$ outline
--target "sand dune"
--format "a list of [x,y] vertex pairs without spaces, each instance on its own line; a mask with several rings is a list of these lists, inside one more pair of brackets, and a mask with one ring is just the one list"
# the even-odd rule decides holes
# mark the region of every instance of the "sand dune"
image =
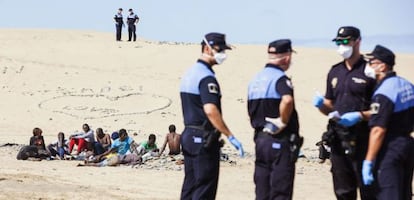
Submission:
[[[145,140],[151,132],[158,136],[157,143],[161,144],[169,124],[175,124],[180,132],[183,128],[179,94],[179,85],[181,76],[187,68],[194,64],[200,53],[200,46],[196,44],[150,41],[142,39],[134,43],[122,42],[114,42],[114,34],[83,31],[59,30],[16,30],[2,29],[0,33],[0,124],[0,144],[8,143],[27,144],[33,127],[42,127],[46,143],[54,141],[59,130],[69,134],[81,129],[82,123],[88,123],[93,130],[101,126],[107,133],[124,127],[129,133],[138,142]],[[178,199],[184,174],[179,168],[133,168],[129,167],[83,168],[74,167],[80,161],[46,161],[36,162],[16,160],[17,147],[0,147],[0,185],[2,189],[0,199],[72,199],[76,198],[99,199]],[[266,59],[266,45],[242,45],[234,44],[234,50],[228,52],[228,60],[222,65],[215,67],[216,74],[222,88],[223,95],[222,99],[224,118],[230,128],[243,144],[248,156],[243,159],[238,158],[235,150],[227,143],[224,150],[234,163],[222,162],[217,199],[254,199],[253,171],[254,167],[254,152],[253,133],[248,121],[246,99],[248,81],[264,66]],[[334,49],[319,49],[294,47],[298,52],[294,57],[294,63],[288,73],[293,79],[297,109],[299,113],[302,134],[305,138],[303,151],[307,157],[298,161],[295,183],[294,199],[334,199],[328,163],[318,164],[316,143],[324,130],[327,119],[314,109],[311,102],[315,89],[324,92],[326,74],[332,64],[340,60]],[[395,68],[400,75],[414,82],[414,55],[397,53],[397,64]]]

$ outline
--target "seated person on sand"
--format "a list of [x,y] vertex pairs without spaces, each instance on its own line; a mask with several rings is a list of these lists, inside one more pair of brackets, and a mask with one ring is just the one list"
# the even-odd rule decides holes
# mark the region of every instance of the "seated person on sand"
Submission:
[[144,162],[154,157],[159,155],[159,150],[155,142],[156,141],[156,137],[155,134],[150,134],[147,141],[142,142],[137,149],[138,155],[142,155],[142,162]]
[[152,152],[157,152],[158,155],[159,150],[155,142],[156,141],[156,137],[155,134],[150,134],[147,141],[141,142],[138,148],[137,149],[138,155],[147,154],[145,153]]
[[42,135],[42,131],[41,129],[36,127],[36,128],[33,129],[33,135],[30,139],[29,145],[34,146],[35,146],[40,150],[46,150],[44,139]]
[[36,127],[36,128],[33,129],[33,135],[30,139],[30,146],[36,146],[37,150],[38,148],[38,153],[40,158],[45,158],[50,157],[50,155],[47,151],[45,145],[44,139],[42,135],[42,131],[41,129]]
[[64,159],[65,154],[66,155],[69,155],[69,141],[66,139],[65,139],[63,131],[58,133],[58,138],[55,142],[51,143],[47,146],[47,148],[51,156],[61,158],[59,159]]
[[33,129],[33,136],[30,138],[29,145],[23,146],[19,151],[16,157],[19,160],[26,160],[30,158],[30,159],[35,160],[39,160],[47,158],[50,156],[48,152],[46,150],[44,139],[42,135],[42,131],[41,129],[37,127]]
[[105,134],[102,129],[103,128],[97,128],[96,131],[96,143],[95,141],[94,146],[95,154],[97,155],[101,154],[108,150],[111,146],[112,142],[111,143],[111,138],[109,134]]
[[177,133],[176,134],[176,129],[175,125],[171,124],[169,127],[169,133],[166,135],[164,143],[160,151],[159,156],[161,156],[165,149],[168,142],[169,151],[168,155],[173,156],[173,155],[177,155],[181,153],[180,138],[181,135]]
[[129,137],[125,129],[121,129],[119,132],[119,138],[115,140],[112,144],[110,149],[99,155],[95,156],[95,162],[99,162],[105,159],[118,155],[124,155],[134,153],[136,153],[136,145],[133,139]]
[[72,153],[73,148],[76,143],[77,146],[77,152],[75,155],[79,154],[80,153],[86,149],[93,147],[94,142],[95,142],[93,129],[91,130],[88,124],[83,124],[82,128],[83,130],[83,132],[74,134],[69,137],[70,142],[69,143],[69,153]]

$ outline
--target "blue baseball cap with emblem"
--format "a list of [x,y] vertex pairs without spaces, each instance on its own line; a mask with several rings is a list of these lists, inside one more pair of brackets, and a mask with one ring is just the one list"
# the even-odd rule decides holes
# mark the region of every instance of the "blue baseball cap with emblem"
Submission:
[[331,40],[334,41],[346,39],[359,39],[361,37],[360,30],[358,28],[351,26],[342,26],[344,27],[340,27],[337,32],[337,36],[333,39]]
[[225,34],[214,32],[213,32],[205,35],[205,37],[201,43],[203,46],[207,41],[210,46],[218,46],[220,50],[232,49],[226,42],[225,38]]

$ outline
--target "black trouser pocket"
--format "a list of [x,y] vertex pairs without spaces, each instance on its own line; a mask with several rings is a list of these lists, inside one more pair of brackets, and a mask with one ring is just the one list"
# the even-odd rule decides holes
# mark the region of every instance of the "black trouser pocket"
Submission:
[[256,162],[263,163],[270,166],[274,163],[276,164],[279,162],[282,151],[282,143],[277,141],[277,140],[266,138],[268,137],[257,137],[255,141],[256,145],[255,149],[256,151]]
[[182,134],[181,138],[181,143],[184,155],[186,155],[195,156],[199,154],[201,149],[203,146],[203,132],[199,130],[194,129],[190,129],[186,128]]

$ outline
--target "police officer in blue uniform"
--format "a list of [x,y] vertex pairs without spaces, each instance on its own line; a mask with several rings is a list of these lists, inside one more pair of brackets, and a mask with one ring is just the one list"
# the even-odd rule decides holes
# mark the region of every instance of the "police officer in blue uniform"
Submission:
[[122,28],[124,25],[124,23],[122,13],[123,9],[121,8],[119,8],[117,13],[114,17],[115,24],[116,28],[116,41],[121,41],[122,29]]
[[130,9],[128,10],[130,14],[127,16],[128,32],[128,39],[129,37],[128,41],[131,41],[132,38],[134,42],[135,40],[136,42],[136,24],[138,23],[139,19],[138,15],[135,14],[132,9]]
[[242,157],[244,152],[241,144],[234,136],[225,123],[222,117],[221,100],[221,94],[220,87],[216,79],[212,66],[221,64],[226,58],[225,51],[231,49],[226,43],[224,34],[218,33],[207,33],[202,42],[202,54],[195,65],[188,70],[182,78],[180,89],[180,94],[182,106],[185,128],[180,139],[184,156],[185,175],[181,193],[181,199],[185,200],[190,199],[215,199],[217,188],[219,173],[219,155],[221,144],[219,140],[221,133],[227,136],[232,145],[238,150]]
[[292,199],[295,170],[295,163],[298,155],[299,149],[303,142],[303,138],[299,137],[299,128],[298,115],[295,109],[293,87],[290,79],[286,76],[284,72],[289,69],[292,57],[293,50],[289,39],[284,39],[271,42],[268,47],[269,60],[264,69],[255,76],[248,86],[248,112],[252,126],[255,130],[254,136],[256,156],[254,177],[256,198],[257,200],[280,199]]
[[378,81],[371,103],[371,117],[369,123],[371,128],[368,151],[363,164],[362,173],[364,185],[372,185],[376,178],[378,188],[377,199],[382,200],[408,200],[412,199],[412,183],[414,163],[414,139],[409,135],[413,132],[414,116],[414,85],[401,77],[397,76],[393,69],[395,62],[395,56],[392,51],[378,44],[370,54],[369,66],[367,66],[365,71],[366,75]]
[[349,26],[339,27],[336,37],[332,40],[338,45],[338,52],[345,60],[333,66],[328,74],[327,81],[326,92],[325,96],[317,95],[314,98],[313,103],[323,114],[334,117],[329,120],[327,133],[330,134],[328,143],[331,148],[330,158],[332,167],[331,169],[334,186],[335,196],[339,199],[353,200],[357,199],[357,188],[360,188],[360,195],[362,200],[375,199],[373,188],[362,184],[362,177],[361,173],[362,163],[366,154],[369,132],[368,122],[370,101],[375,85],[375,81],[364,74],[366,62],[360,52],[361,37],[359,28]]

